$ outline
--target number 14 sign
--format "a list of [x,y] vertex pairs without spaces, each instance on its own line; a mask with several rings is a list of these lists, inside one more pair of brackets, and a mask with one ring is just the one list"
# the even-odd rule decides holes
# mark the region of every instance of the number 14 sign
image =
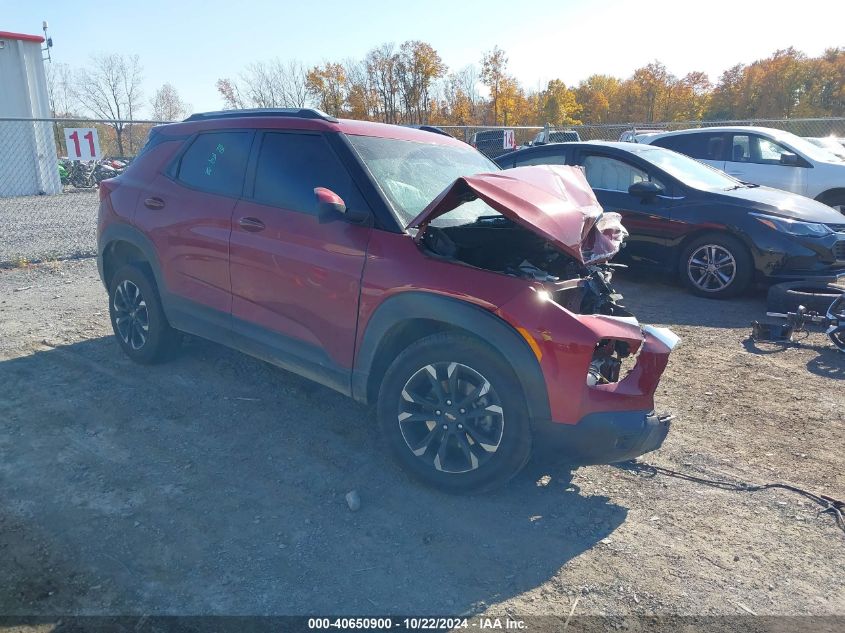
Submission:
[[94,128],[65,128],[64,131],[67,155],[70,160],[77,160],[82,161],[97,160],[101,158],[101,153],[98,138],[97,130]]

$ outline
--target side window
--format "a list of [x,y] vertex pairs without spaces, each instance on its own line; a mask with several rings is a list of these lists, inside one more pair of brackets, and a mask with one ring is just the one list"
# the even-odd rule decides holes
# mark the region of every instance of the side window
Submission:
[[323,135],[268,132],[264,134],[257,164],[253,198],[258,202],[306,213],[316,214],[316,199],[314,193],[315,187],[324,187],[332,190],[343,199],[348,208],[361,209],[366,206],[347,170],[337,157]]
[[252,138],[252,132],[214,132],[199,134],[181,158],[176,179],[189,186],[208,192],[240,197]]
[[693,133],[669,136],[655,140],[652,144],[672,150],[700,160],[723,160],[724,137],[720,134]]
[[786,153],[791,153],[791,151],[779,144],[767,138],[754,136],[753,139],[757,141],[757,146],[758,150],[757,157],[755,161],[764,164],[780,164],[781,156]]
[[662,184],[656,179],[650,177],[648,173],[628,163],[608,157],[595,155],[588,155],[583,162],[586,179],[592,188],[627,193],[629,187],[636,182],[647,181],[652,181]]
[[751,162],[751,136],[736,134],[733,136],[731,154],[729,160],[733,162]]
[[538,152],[536,153],[530,153],[523,157],[518,157],[515,162],[515,167],[546,164],[551,165],[566,165],[567,163],[565,154],[561,153]]

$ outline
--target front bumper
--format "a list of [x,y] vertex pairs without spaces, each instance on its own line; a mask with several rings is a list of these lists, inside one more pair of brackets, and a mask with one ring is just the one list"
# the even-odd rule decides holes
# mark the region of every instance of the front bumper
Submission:
[[629,460],[659,448],[667,436],[673,416],[657,414],[653,411],[627,411],[623,412],[602,412],[588,414],[576,424],[564,424],[552,422],[535,423],[535,454],[542,458],[556,457],[580,465],[616,463]]

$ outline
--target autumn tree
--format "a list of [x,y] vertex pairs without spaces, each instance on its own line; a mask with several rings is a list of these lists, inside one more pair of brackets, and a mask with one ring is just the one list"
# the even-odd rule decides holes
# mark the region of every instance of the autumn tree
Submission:
[[493,117],[493,124],[497,126],[499,119],[500,94],[503,83],[508,79],[507,72],[507,64],[508,60],[504,51],[495,46],[494,48],[483,55],[482,60],[481,80],[483,84],[487,86],[490,91],[491,106]]
[[339,63],[326,62],[321,66],[315,66],[308,71],[306,77],[306,86],[309,94],[319,105],[320,109],[333,116],[342,116],[346,101],[346,76],[344,67]]
[[517,125],[526,124],[532,122],[533,116],[531,105],[524,90],[514,78],[506,75],[499,82],[497,103],[498,109],[502,116],[502,121],[503,125]]
[[712,85],[706,73],[699,71],[693,71],[688,73],[682,78],[676,81],[673,87],[673,100],[666,118],[670,120],[699,120],[703,119],[709,104]]
[[427,123],[430,109],[432,84],[444,75],[447,69],[439,55],[431,45],[421,41],[416,40],[405,42],[401,45],[395,65],[395,70],[400,88],[405,114],[405,122],[412,123]]
[[445,106],[444,111],[454,125],[470,125],[478,123],[478,115],[479,105],[481,100],[476,87],[478,82],[478,75],[475,66],[468,66],[451,74],[446,78],[443,88]]
[[611,115],[611,108],[616,102],[617,94],[622,83],[620,79],[611,76],[597,74],[589,77],[581,82],[575,90],[575,98],[581,108],[582,119],[587,122],[599,124],[609,122]]
[[347,113],[350,118],[364,120],[369,120],[377,117],[378,109],[378,96],[370,82],[370,79],[365,61],[347,60],[344,64],[344,71],[346,82]]
[[153,120],[167,122],[180,120],[186,117],[190,112],[191,106],[183,101],[175,87],[168,83],[164,83],[150,102],[152,109],[152,116]]
[[797,115],[810,117],[825,116],[845,116],[845,48],[832,48],[827,50],[819,58],[807,60],[806,86],[803,95],[798,107]]
[[108,126],[114,130],[118,153],[122,156],[126,155],[124,141],[128,136],[128,149],[130,153],[134,152],[135,140],[131,132],[129,121],[133,120],[142,106],[142,69],[138,55],[126,56],[114,53],[91,57],[90,67],[77,70],[72,96],[94,116],[108,121]]
[[733,119],[746,115],[743,110],[745,73],[745,65],[737,64],[723,72],[710,96],[710,103],[708,118],[719,119]]
[[549,123],[556,126],[571,125],[581,123],[577,118],[583,107],[577,102],[575,91],[571,90],[559,79],[548,81],[547,87],[538,94],[538,103],[540,118],[543,123]]

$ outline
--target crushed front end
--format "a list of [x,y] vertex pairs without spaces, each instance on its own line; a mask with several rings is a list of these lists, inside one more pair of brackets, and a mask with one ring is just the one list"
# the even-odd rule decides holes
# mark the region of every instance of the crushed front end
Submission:
[[534,432],[538,435],[537,448],[546,453],[564,454],[580,463],[609,463],[625,461],[659,448],[667,436],[672,416],[654,412],[654,394],[671,352],[680,339],[668,329],[641,324],[621,303],[622,297],[611,287],[612,269],[607,263],[585,267],[583,276],[561,282],[545,283],[526,292],[501,308],[500,315],[511,323],[522,322],[519,330],[534,352],[542,368],[550,403],[551,420],[534,420]]
[[[459,179],[428,206],[411,224],[418,229],[416,240],[429,256],[522,279],[525,283],[515,296],[495,311],[526,340],[541,368],[549,401],[550,419],[532,421],[537,439],[534,450],[566,454],[581,463],[609,463],[627,460],[660,447],[667,434],[671,417],[654,413],[654,394],[671,352],[680,339],[668,329],[642,325],[621,303],[622,297],[611,286],[615,266],[608,261],[619,251],[627,234],[617,213],[604,213],[579,168],[537,165]],[[466,223],[430,223],[467,202],[483,201],[493,212]]]

